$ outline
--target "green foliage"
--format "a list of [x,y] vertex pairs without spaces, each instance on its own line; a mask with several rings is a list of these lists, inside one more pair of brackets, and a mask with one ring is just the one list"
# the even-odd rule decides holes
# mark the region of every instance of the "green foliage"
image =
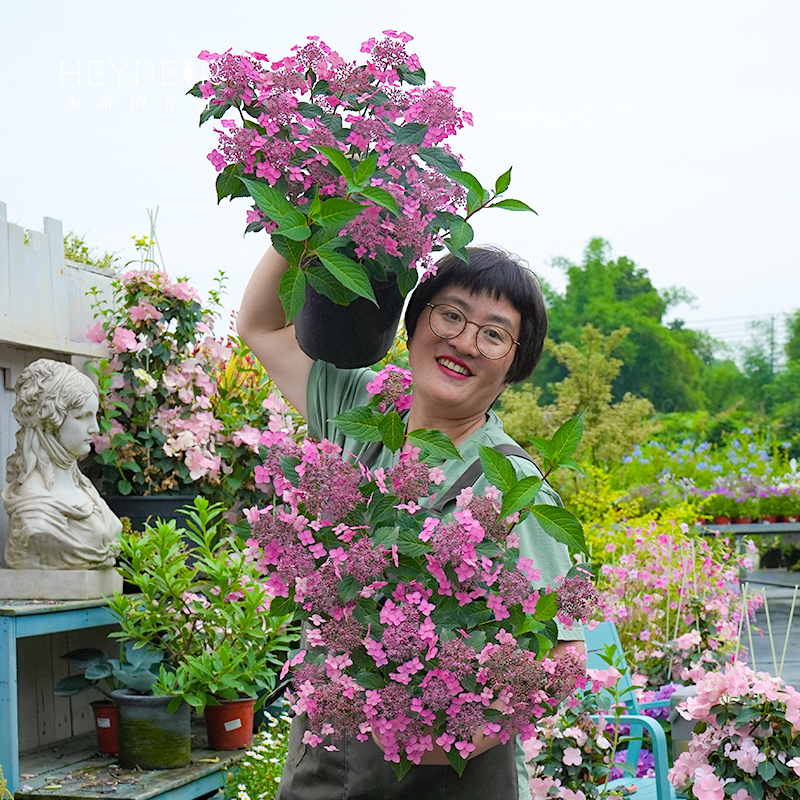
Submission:
[[270,614],[270,602],[245,545],[229,534],[223,519],[223,507],[199,497],[186,511],[186,528],[178,528],[173,520],[146,527],[144,533],[123,533],[120,542],[121,560],[119,571],[141,594],[115,594],[109,606],[121,629],[110,635],[138,646],[125,652],[130,663],[150,669],[141,661],[151,647],[164,654],[164,662],[152,687],[155,694],[173,694],[201,712],[213,696],[229,700],[239,696],[251,696],[274,686],[276,670],[294,639],[286,632],[288,617]]
[[787,320],[787,327],[789,334],[789,338],[785,346],[786,355],[789,361],[793,361],[800,362],[800,308],[794,314],[789,316]]
[[625,703],[635,687],[629,685],[623,688],[620,678],[625,669],[624,656],[617,652],[616,645],[606,645],[605,652],[598,654],[607,667],[594,672],[595,677],[592,688],[579,693],[572,702],[562,705],[557,714],[547,718],[539,724],[535,740],[525,747],[536,753],[527,762],[530,773],[538,791],[537,796],[559,797],[564,789],[570,792],[569,796],[583,797],[587,800],[618,796],[607,792],[604,785],[615,767],[621,768],[627,773],[636,777],[636,770],[630,763],[618,763],[613,756],[634,737],[623,735],[620,719],[627,711]]
[[268,717],[265,730],[257,734],[252,744],[244,755],[225,776],[222,793],[226,800],[273,800],[277,792],[288,750],[291,719],[288,715],[282,714],[276,717]]
[[120,687],[110,682],[109,691],[96,684],[101,680],[108,680],[112,678],[112,669],[105,652],[96,648],[81,648],[62,655],[61,657],[77,668],[83,670],[83,674],[70,675],[59,680],[54,687],[54,693],[58,696],[73,696],[94,687],[105,696],[110,698],[110,691]]
[[4,776],[2,766],[0,763],[0,800],[13,800],[13,796],[7,788],[7,782]]
[[100,256],[93,255],[94,249],[86,243],[85,238],[77,234],[73,231],[69,231],[64,237],[64,256],[66,260],[104,269],[113,269],[118,258],[115,254],[107,252]]
[[[654,288],[645,270],[624,256],[613,261],[609,256],[609,244],[601,239],[593,239],[586,248],[582,265],[575,265],[561,258],[553,262],[567,271],[568,285],[563,296],[553,293],[550,297],[550,336],[557,342],[578,342],[583,325],[590,323],[607,336],[622,327],[629,328],[629,336],[617,341],[614,352],[622,361],[619,372],[613,384],[613,397],[620,401],[627,393],[648,398],[659,411],[684,410],[701,407],[705,400],[700,380],[703,355],[708,353],[707,337],[678,327],[666,328],[661,321],[669,306],[689,298],[683,290],[673,289],[661,292]],[[564,374],[557,364],[552,361],[543,363],[539,373],[545,382],[555,382]]]
[[592,326],[587,324],[580,334],[580,347],[570,343],[557,345],[548,339],[546,349],[566,368],[567,376],[549,388],[555,397],[554,403],[539,405],[542,389],[525,384],[521,389],[508,390],[502,395],[499,413],[508,434],[519,442],[532,441],[532,449],[541,447],[541,439],[553,436],[557,428],[580,413],[585,431],[580,447],[575,450],[577,459],[587,459],[594,463],[616,461],[649,436],[653,428],[653,407],[648,400],[627,395],[617,402],[613,401],[611,386],[621,367],[621,361],[610,354],[627,334],[623,328],[606,337]]

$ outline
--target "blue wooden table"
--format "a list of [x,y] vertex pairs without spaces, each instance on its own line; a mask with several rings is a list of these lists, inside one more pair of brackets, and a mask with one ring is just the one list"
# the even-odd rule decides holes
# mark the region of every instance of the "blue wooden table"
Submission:
[[22,638],[111,625],[116,622],[103,599],[83,601],[0,601],[0,762],[10,791],[20,800],[38,800],[42,798],[81,798],[88,800],[107,796],[111,793],[118,798],[172,800],[191,800],[211,794],[222,786],[224,767],[243,755],[243,751],[217,752],[208,750],[202,725],[194,725],[193,734],[192,763],[185,768],[144,772],[123,771],[117,766],[114,758],[99,756],[94,733],[43,746],[20,756],[19,749],[17,663],[17,641]]
[[114,620],[103,599],[83,601],[0,601],[0,760],[9,789],[12,793],[16,792],[20,782],[19,751],[17,669],[17,640],[22,638],[114,624]]

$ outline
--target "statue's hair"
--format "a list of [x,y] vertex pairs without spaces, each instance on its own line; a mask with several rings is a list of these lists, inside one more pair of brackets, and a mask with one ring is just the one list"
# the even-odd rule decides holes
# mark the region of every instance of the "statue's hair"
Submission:
[[[16,434],[16,449],[8,459],[6,469],[6,479],[9,484],[21,485],[35,469],[39,470],[48,488],[53,484],[53,459],[51,454],[64,451],[56,436],[69,411],[80,406],[92,395],[98,396],[98,390],[89,377],[71,365],[63,362],[41,358],[24,369],[15,386],[16,400],[12,411],[20,427]],[[72,464],[73,469],[78,470],[75,459],[68,459]]]

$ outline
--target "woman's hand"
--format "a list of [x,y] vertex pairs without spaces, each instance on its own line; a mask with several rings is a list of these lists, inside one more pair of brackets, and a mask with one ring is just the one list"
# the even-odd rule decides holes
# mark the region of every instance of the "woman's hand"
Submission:
[[[476,733],[471,740],[475,748],[468,756],[467,761],[487,751],[500,743],[498,738],[484,735],[483,733]],[[449,765],[449,761],[446,752],[440,745],[434,744],[433,749],[424,753],[420,761],[420,765]],[[581,655],[585,657],[587,652],[585,642],[581,640],[570,641],[559,640],[551,652],[550,657],[564,656],[569,648],[573,648]],[[373,741],[383,752],[384,748],[379,734],[373,728],[372,733]],[[495,701],[490,707],[500,709],[500,701]]]
[[[475,734],[471,740],[474,748],[467,757],[468,761],[501,743],[498,738],[487,736],[480,732]],[[423,765],[441,766],[450,764],[447,754],[443,747],[434,743],[432,750],[425,751],[419,763]],[[384,750],[379,733],[373,729],[372,734],[373,741],[382,751]],[[488,707],[501,710],[502,706],[498,699]],[[426,733],[431,731],[426,729]]]

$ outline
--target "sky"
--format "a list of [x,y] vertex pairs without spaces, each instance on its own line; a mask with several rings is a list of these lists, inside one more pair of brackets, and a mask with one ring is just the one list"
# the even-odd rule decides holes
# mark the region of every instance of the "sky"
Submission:
[[616,256],[627,256],[646,270],[656,288],[683,287],[697,299],[669,313],[732,344],[746,340],[750,319],[774,320],[780,339],[784,315],[800,309],[800,275],[797,244],[800,213],[800,4],[793,0],[492,0],[407,0],[403,3],[368,4],[362,0],[244,3],[94,0],[0,0],[0,67],[5,89],[0,118],[0,195],[10,222],[40,231],[43,217],[55,217],[101,252],[116,252],[122,264],[135,256],[131,237],[149,232],[148,209],[158,209],[157,234],[165,269],[207,293],[220,269],[227,275],[226,312],[237,308],[250,272],[269,242],[265,233],[243,235],[247,200],[215,202],[215,170],[206,157],[216,144],[213,122],[198,128],[199,102],[184,93],[203,74],[199,51],[256,50],[277,61],[314,34],[349,60],[359,59],[361,42],[388,29],[408,31],[429,80],[456,87],[456,102],[474,115],[474,124],[450,140],[470,170],[486,185],[513,165],[510,196],[526,201],[539,215],[487,209],[472,219],[477,243],[497,243],[522,256],[545,281],[563,290],[565,273],[550,264],[555,256],[579,263],[588,240],[603,236]]

